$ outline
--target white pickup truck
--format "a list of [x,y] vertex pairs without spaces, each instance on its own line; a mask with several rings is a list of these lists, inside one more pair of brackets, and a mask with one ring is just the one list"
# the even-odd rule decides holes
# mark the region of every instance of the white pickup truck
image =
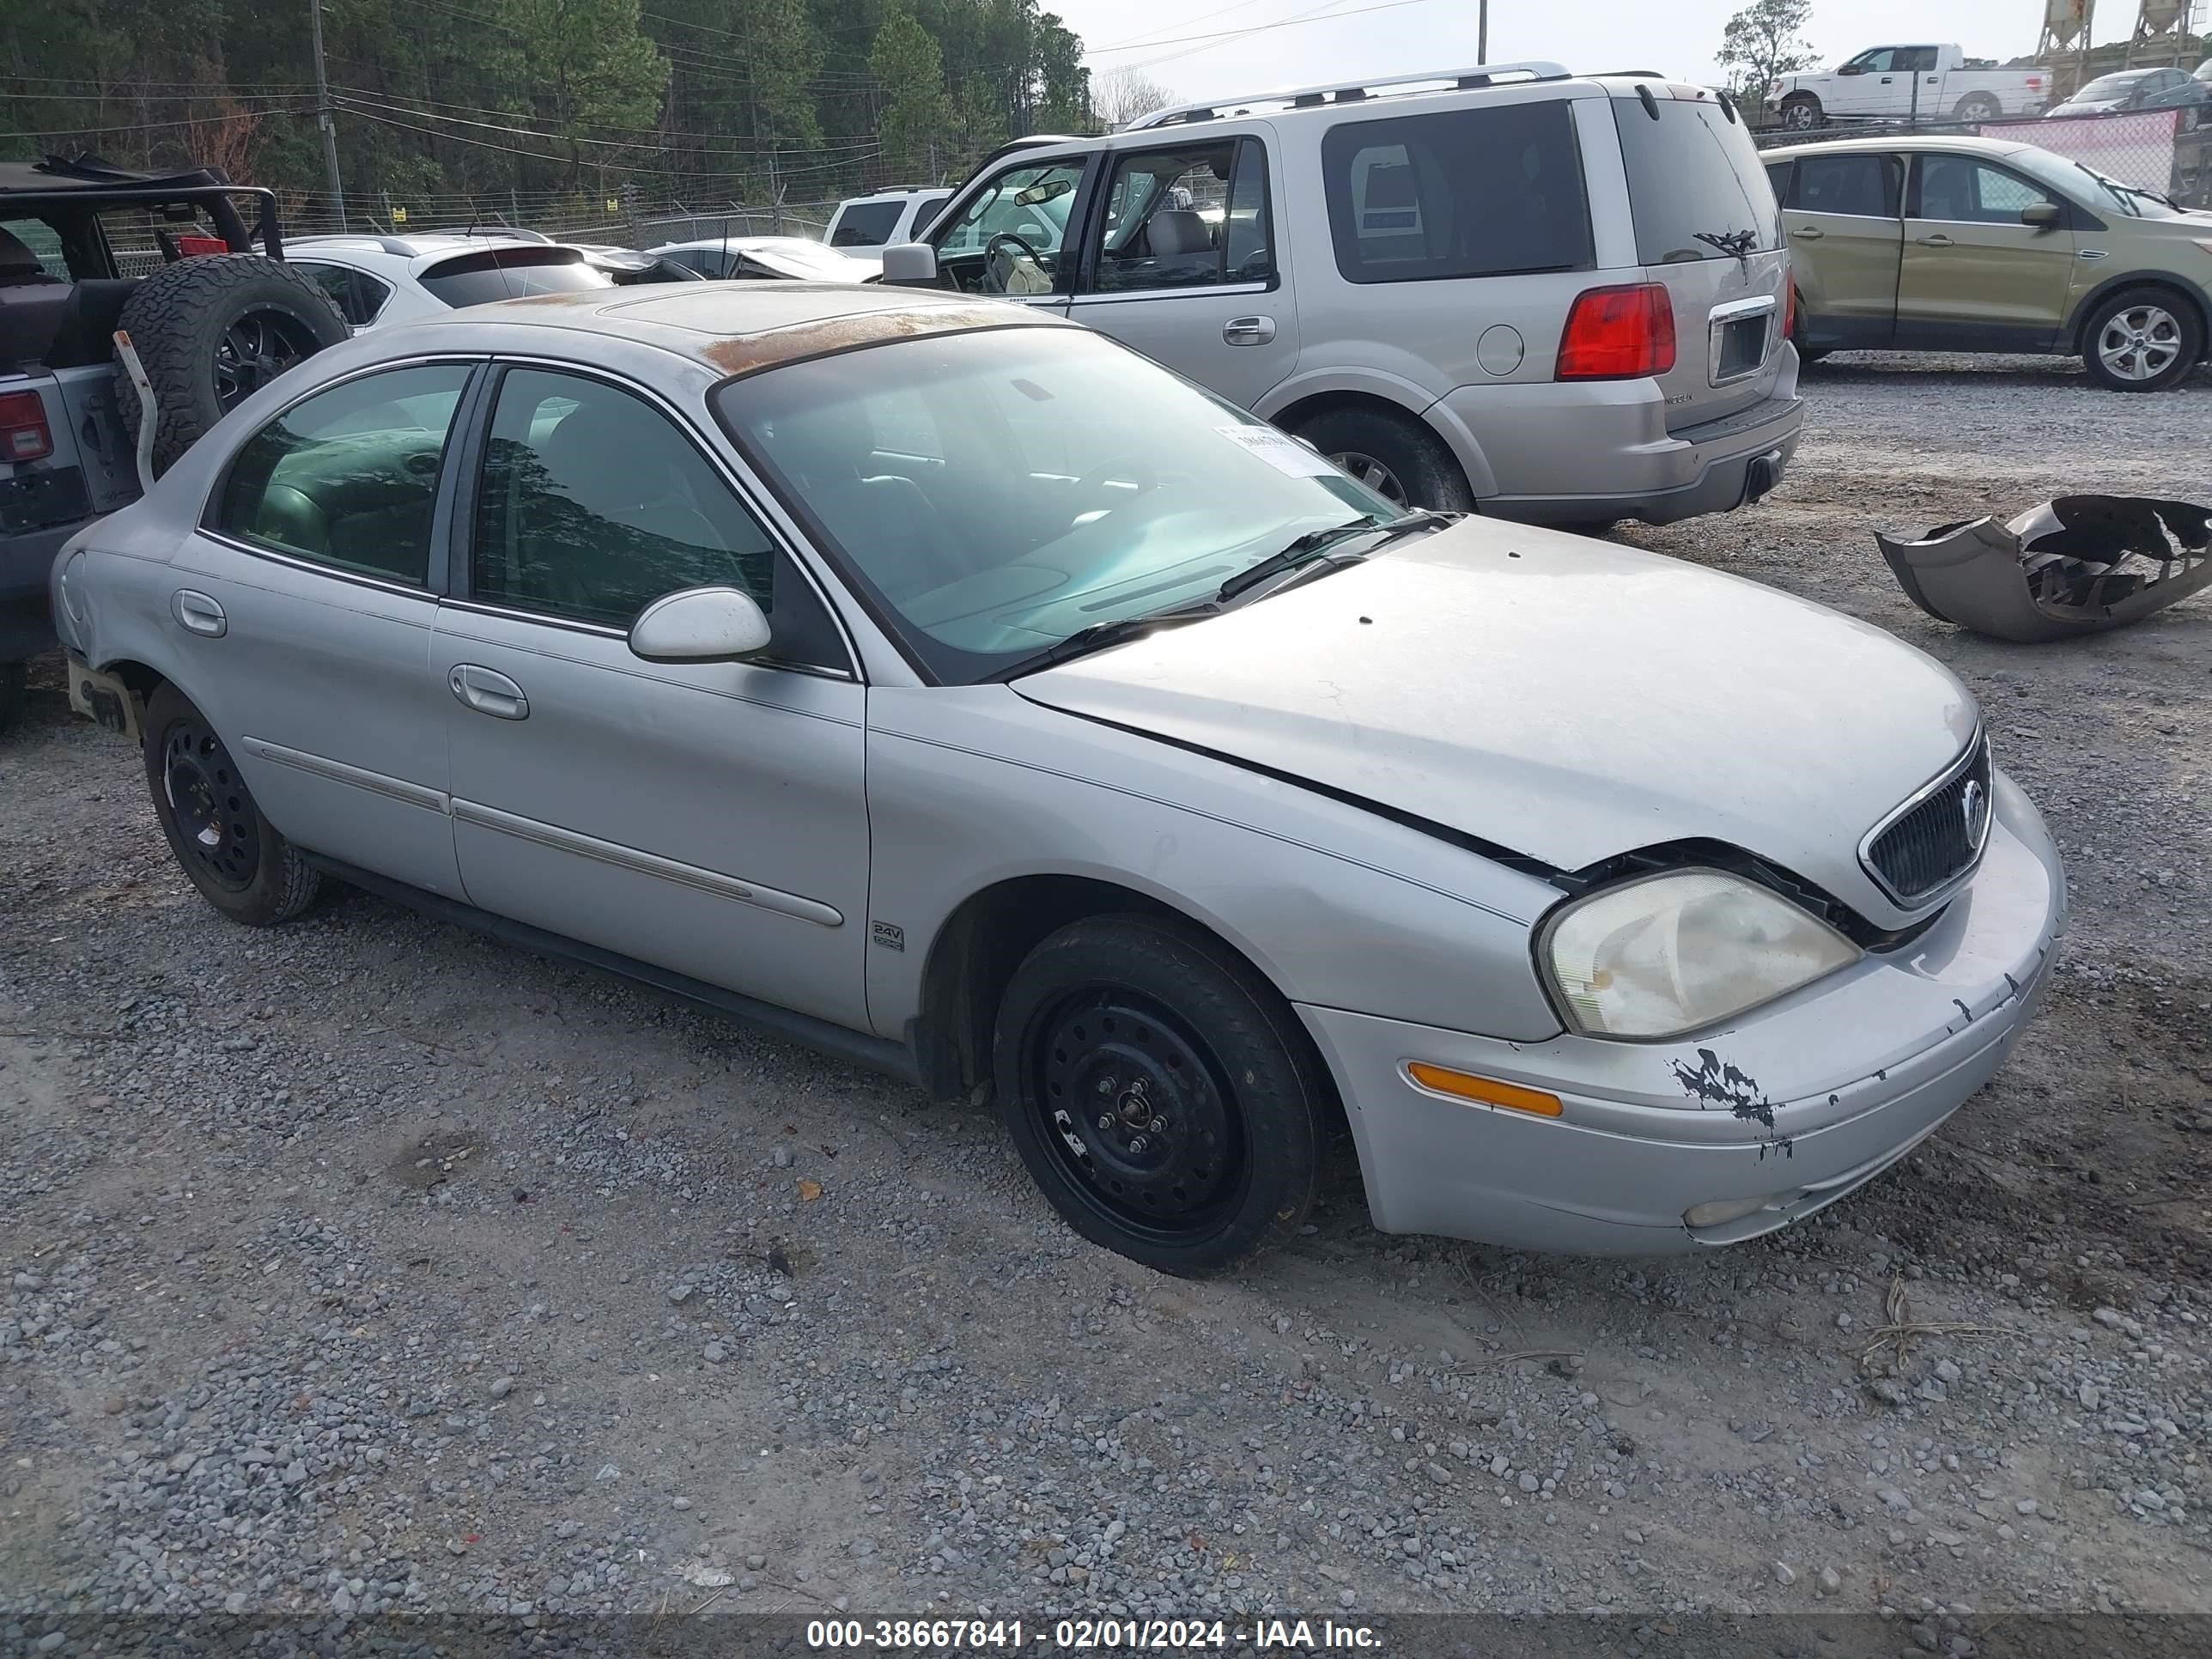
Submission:
[[1957,44],[1884,45],[1865,50],[1832,70],[1783,76],[1771,85],[1765,103],[1770,116],[1788,130],[1809,130],[1835,121],[1921,119],[1974,121],[2037,114],[2049,100],[2052,77],[2042,66],[2001,70],[1984,60],[1967,59]]

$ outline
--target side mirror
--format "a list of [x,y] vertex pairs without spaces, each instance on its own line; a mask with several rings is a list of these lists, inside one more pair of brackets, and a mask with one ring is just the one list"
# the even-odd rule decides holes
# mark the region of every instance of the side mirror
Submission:
[[2040,229],[2048,229],[2058,226],[2063,217],[2060,208],[2057,204],[2050,203],[2036,203],[2025,207],[2021,211],[2021,221],[2023,224]]
[[908,243],[885,247],[882,256],[882,282],[887,285],[924,286],[935,284],[939,277],[935,249],[926,243]]
[[1846,64],[1838,67],[1835,73],[1843,76],[1857,76],[1866,72],[1865,65],[1857,64]]
[[755,599],[735,586],[693,587],[663,596],[642,610],[629,628],[628,641],[633,654],[647,661],[663,663],[702,663],[737,660],[763,651],[771,641],[770,625]]

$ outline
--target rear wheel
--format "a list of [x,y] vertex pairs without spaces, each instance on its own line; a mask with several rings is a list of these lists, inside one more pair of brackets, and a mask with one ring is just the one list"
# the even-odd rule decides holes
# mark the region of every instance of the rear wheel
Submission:
[[0,733],[4,733],[14,726],[21,715],[27,699],[27,665],[24,661],[0,662]]
[[1295,1235],[1313,1200],[1326,1085],[1304,1033],[1281,997],[1211,936],[1178,922],[1124,915],[1083,919],[1048,937],[1019,966],[1002,1001],[994,1040],[995,1089],[1002,1116],[1023,1161],[1053,1206],[1084,1237],[1162,1271],[1189,1277],[1211,1273]]
[[1824,112],[1819,99],[1812,94],[1796,94],[1785,99],[1780,107],[1781,125],[1794,131],[1811,130],[1823,124]]
[[1959,120],[1971,122],[1984,122],[1996,119],[2002,112],[2001,105],[1994,96],[1985,93],[1975,93],[1962,98],[1955,107],[1954,113]]
[[1440,439],[1413,418],[1379,409],[1344,408],[1324,410],[1299,423],[1293,431],[1336,465],[1398,507],[1462,512],[1474,509],[1474,496],[1458,463]]
[[2085,365],[2091,378],[2107,389],[2125,392],[2152,392],[2170,389],[2185,380],[2204,354],[2203,325],[2194,307],[2171,291],[2155,286],[2126,289],[2099,304],[2084,327],[2081,343]]
[[173,685],[163,684],[149,701],[145,721],[144,763],[156,817],[181,868],[210,904],[234,920],[255,927],[289,921],[305,910],[319,889],[320,876],[261,813],[221,738],[195,707]]
[[[349,337],[349,327],[319,288],[283,262],[252,255],[224,255],[182,259],[155,271],[132,288],[118,319],[146,370],[159,414],[154,457],[155,473],[162,472],[228,410],[305,357]],[[121,362],[117,363],[118,405],[134,445],[141,413],[138,390]]]

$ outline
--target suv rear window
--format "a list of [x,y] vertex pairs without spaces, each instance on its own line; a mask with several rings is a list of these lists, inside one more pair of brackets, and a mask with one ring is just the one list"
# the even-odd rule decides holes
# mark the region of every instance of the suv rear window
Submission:
[[1656,97],[1648,105],[1633,96],[1613,100],[1627,175],[1639,263],[1646,265],[1727,258],[1781,246],[1781,232],[1774,195],[1754,146],[1741,120],[1731,120],[1716,104]]
[[576,250],[560,247],[523,247],[484,250],[461,254],[423,270],[419,278],[422,288],[448,307],[458,308],[533,294],[589,290],[614,287],[611,278],[588,264]]
[[836,219],[835,229],[830,240],[832,246],[875,246],[885,244],[896,228],[904,204],[897,200],[853,205],[842,209]]
[[1593,260],[1593,243],[1577,145],[1567,102],[1550,100],[1340,125],[1326,133],[1322,145],[1325,187],[1338,270],[1347,281],[1365,284],[1588,268]]

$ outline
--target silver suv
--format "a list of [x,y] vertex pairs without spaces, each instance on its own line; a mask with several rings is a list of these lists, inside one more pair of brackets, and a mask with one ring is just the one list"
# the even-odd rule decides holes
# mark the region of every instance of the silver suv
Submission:
[[1801,434],[1796,356],[1789,343],[1790,267],[1773,198],[1743,122],[1724,96],[1644,75],[1576,77],[1555,64],[1525,64],[1304,89],[1161,111],[1103,138],[1026,138],[994,155],[940,212],[921,246],[888,250],[887,281],[930,282],[1024,301],[1102,329],[1300,436],[1397,502],[1556,524],[1591,526],[1631,516],[1656,524],[1746,505],[1775,485]]

